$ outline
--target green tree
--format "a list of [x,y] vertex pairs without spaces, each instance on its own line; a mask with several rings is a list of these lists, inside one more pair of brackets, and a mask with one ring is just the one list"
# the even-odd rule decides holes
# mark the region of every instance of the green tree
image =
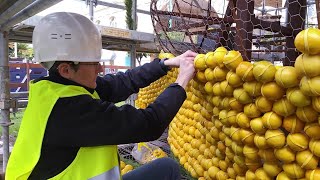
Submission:
[[127,28],[131,30],[134,30],[135,28],[134,23],[132,17],[132,0],[125,0],[124,3],[125,3],[126,13],[126,20]]
[[[28,58],[26,59],[30,60],[32,59],[34,55],[33,54],[33,48],[31,48],[28,44],[24,43],[19,43],[17,44],[18,52],[18,57],[23,58]],[[14,57],[15,53],[14,50],[14,43],[9,43],[9,57]]]

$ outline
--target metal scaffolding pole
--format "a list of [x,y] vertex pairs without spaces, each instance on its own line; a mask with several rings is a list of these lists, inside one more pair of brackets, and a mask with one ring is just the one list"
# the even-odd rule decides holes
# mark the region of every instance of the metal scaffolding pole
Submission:
[[9,87],[9,76],[8,55],[8,39],[7,32],[2,32],[4,33],[0,33],[0,111],[1,109],[0,115],[1,119],[0,124],[2,127],[3,150],[3,172],[5,172],[9,156],[9,126],[11,125],[10,120],[10,109],[11,105]]
[[5,31],[9,29],[14,25],[28,18],[33,16],[38,13],[60,2],[61,0],[38,0],[15,15],[2,24],[0,24],[0,31]]
[[93,21],[93,14],[94,10],[93,9],[94,4],[94,0],[89,0],[89,12],[90,20]]
[[4,23],[6,21],[17,13],[21,11],[23,9],[32,3],[36,1],[37,0],[20,0],[16,2],[14,3],[16,4],[14,4],[4,12],[0,15],[0,24]]

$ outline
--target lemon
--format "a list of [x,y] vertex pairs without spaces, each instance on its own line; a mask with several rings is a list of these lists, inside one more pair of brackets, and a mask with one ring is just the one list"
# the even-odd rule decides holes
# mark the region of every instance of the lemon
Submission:
[[261,91],[262,95],[268,99],[269,100],[277,100],[281,98],[285,95],[285,93],[284,89],[280,87],[277,83],[273,82],[268,82],[270,83],[266,83],[262,85]]
[[284,127],[288,132],[293,133],[301,132],[303,130],[304,126],[304,122],[303,122],[295,115],[290,115],[292,116],[285,117],[283,120],[282,127]]
[[269,129],[278,129],[282,124],[282,117],[275,113],[271,111],[271,112],[266,113],[262,116],[262,120],[263,126]]
[[295,38],[294,43],[296,48],[301,52],[307,54],[318,54],[320,53],[320,49],[318,45],[318,43],[320,40],[320,30],[316,28],[309,28],[299,32]]
[[320,139],[320,127],[319,123],[308,123],[304,128],[304,132],[311,138],[316,139]]
[[283,164],[283,166],[282,167],[284,171],[289,178],[303,178],[305,175],[305,170],[300,167],[300,166],[295,163],[292,163],[288,164]]
[[255,62],[253,65],[253,74],[256,80],[260,82],[265,83],[273,81],[275,76],[276,71],[277,71],[275,67],[271,62],[267,61],[258,61],[260,62]]
[[310,78],[320,75],[320,73],[318,70],[320,67],[320,63],[319,61],[320,55],[316,55],[300,54],[296,59],[294,66],[297,72],[300,77],[305,76],[309,77]]
[[265,134],[266,141],[268,145],[274,148],[281,148],[285,145],[285,141],[286,139],[284,133],[280,130],[267,130]]
[[242,85],[243,81],[241,79],[235,72],[229,71],[226,76],[226,80],[227,80],[229,85],[233,87],[238,87]]
[[263,124],[262,119],[261,117],[257,117],[259,118],[255,118],[250,121],[250,127],[252,130],[254,132],[261,135],[265,133],[266,131],[266,129]]
[[308,148],[309,140],[309,139],[305,134],[299,133],[295,133],[293,134],[289,134],[287,137],[287,143],[291,149],[297,152],[300,151],[302,151]]
[[286,66],[278,69],[275,74],[275,79],[278,85],[279,85],[284,88],[289,88],[297,86],[299,83],[299,78],[297,70],[294,67]]
[[301,120],[305,122],[313,122],[317,120],[318,116],[318,112],[314,110],[312,106],[310,105],[308,106],[306,106],[297,108],[296,113],[297,117]]
[[265,171],[268,175],[270,177],[274,177],[278,175],[282,170],[282,169],[278,163],[272,162],[265,162],[263,165],[264,172]]
[[245,82],[243,85],[243,87],[248,94],[253,97],[256,97],[261,95],[261,91],[262,83],[255,81],[251,81],[249,82]]
[[297,164],[301,166],[301,168],[312,170],[317,168],[318,164],[318,157],[314,156],[309,150],[305,150],[305,151],[298,152],[296,156],[296,160]]
[[311,180],[316,180],[320,179],[320,169],[319,168],[312,170],[308,170],[306,173],[306,179]]
[[255,103],[257,107],[260,111],[266,113],[264,112],[268,112],[271,111],[273,106],[273,102],[269,100],[265,97],[263,96],[259,96],[255,101]]
[[277,159],[285,163],[290,163],[294,161],[295,159],[295,153],[287,146],[284,147],[279,149],[274,149],[274,153]]
[[255,80],[253,73],[253,64],[249,63],[251,62],[244,61],[240,63],[236,69],[236,73],[243,81],[247,82]]
[[201,70],[205,70],[207,68],[205,58],[205,54],[199,54],[195,57],[194,61],[194,65],[196,69]]
[[288,99],[284,97],[285,98],[282,98],[277,101],[273,104],[273,106],[272,110],[278,114],[282,116],[289,116],[295,113],[296,107],[292,104],[290,103]]
[[304,95],[302,91],[298,88],[292,88],[288,89],[286,93],[286,97],[289,101],[289,102],[293,104],[294,106],[299,107],[307,106],[311,104],[311,100],[309,96]]
[[224,58],[223,62],[226,67],[230,70],[232,71],[236,71],[237,66],[243,61],[243,59],[240,52],[238,51],[236,51],[232,50],[228,52],[224,57]]
[[206,52],[205,59],[206,66],[213,69],[214,68],[218,65],[218,63],[214,58],[214,52],[208,52],[207,54]]
[[223,67],[224,65],[223,63],[224,57],[228,52],[226,48],[222,47],[218,47],[214,52],[214,56],[213,59],[215,59],[219,67]]

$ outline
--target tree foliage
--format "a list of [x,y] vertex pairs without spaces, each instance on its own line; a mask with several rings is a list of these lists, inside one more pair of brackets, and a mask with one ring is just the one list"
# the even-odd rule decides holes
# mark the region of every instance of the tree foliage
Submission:
[[132,17],[132,0],[125,0],[124,3],[125,3],[126,13],[126,20],[127,28],[131,30],[134,30],[134,23]]

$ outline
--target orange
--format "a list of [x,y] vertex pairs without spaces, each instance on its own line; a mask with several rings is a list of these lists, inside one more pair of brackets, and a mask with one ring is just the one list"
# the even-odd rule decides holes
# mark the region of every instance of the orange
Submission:
[[300,151],[302,151],[308,148],[309,141],[309,137],[308,139],[307,135],[300,133],[296,133],[292,134],[289,134],[287,137],[287,143],[291,149],[297,152]]
[[296,113],[297,117],[301,120],[305,122],[313,122],[317,120],[318,116],[318,112],[314,110],[312,106],[310,105],[308,106],[306,106],[297,108]]
[[305,175],[305,170],[301,168],[298,164],[294,163],[289,163],[291,164],[283,164],[282,168],[283,168],[284,171],[289,178],[303,178]]
[[273,106],[272,110],[278,114],[285,117],[291,115],[295,113],[296,107],[292,104],[291,104],[287,98],[284,97],[276,101],[273,105]]
[[289,102],[293,104],[294,106],[299,107],[307,106],[311,104],[311,100],[309,96],[304,95],[302,91],[298,88],[290,88],[292,89],[288,89],[286,93],[286,97],[289,101]]
[[257,107],[260,111],[266,113],[264,112],[268,112],[271,111],[273,106],[273,102],[269,100],[265,97],[263,96],[259,96],[255,101],[255,103]]
[[227,73],[226,80],[227,80],[229,85],[233,87],[238,87],[242,85],[243,83],[243,81],[241,79],[235,72],[230,71]]
[[283,120],[282,127],[286,129],[288,132],[292,133],[296,133],[302,131],[304,127],[304,122],[299,119],[296,115],[290,115],[292,116],[285,117]]
[[317,168],[319,159],[308,150],[303,151],[299,152],[298,152],[296,156],[296,161],[302,168],[307,169],[311,169],[309,170],[315,169]]
[[211,68],[215,68],[218,64],[219,63],[215,60],[217,59],[214,59],[214,52],[208,52],[207,54],[206,52],[205,58],[205,62],[207,67]]
[[243,61],[243,59],[240,52],[238,51],[236,51],[232,50],[228,52],[224,57],[224,58],[223,62],[226,67],[230,70],[232,71],[236,71],[237,66]]
[[248,94],[253,97],[256,97],[261,95],[261,91],[262,83],[255,81],[251,81],[249,82],[245,82],[243,85],[243,87]]
[[293,151],[287,146],[284,147],[279,149],[274,149],[274,153],[277,159],[285,163],[289,163],[294,161],[295,159],[295,155],[294,151]]
[[266,141],[268,145],[274,148],[280,148],[284,146],[285,145],[285,141],[286,139],[284,133],[280,130],[267,130],[265,134]]
[[296,71],[300,77],[305,76],[306,76],[310,78],[320,75],[320,73],[318,70],[320,67],[320,63],[319,61],[320,55],[316,55],[300,54],[296,59],[294,66],[296,70]]
[[199,54],[195,57],[194,61],[194,65],[196,69],[201,70],[205,70],[207,68],[205,58],[205,54]]

